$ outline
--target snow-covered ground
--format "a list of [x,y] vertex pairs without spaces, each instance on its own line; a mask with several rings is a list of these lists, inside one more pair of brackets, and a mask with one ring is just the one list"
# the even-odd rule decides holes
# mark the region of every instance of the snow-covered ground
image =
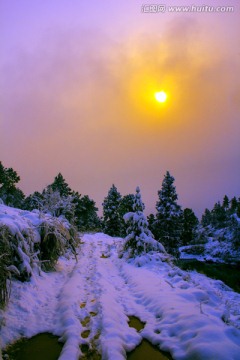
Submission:
[[[220,281],[212,280],[201,274],[185,272],[167,262],[162,262],[160,255],[149,255],[136,260],[127,261],[123,258],[119,260],[117,251],[123,240],[100,233],[94,235],[84,234],[78,253],[78,263],[74,259],[60,258],[55,272],[38,274],[34,273],[30,282],[13,281],[10,301],[5,311],[0,313],[1,326],[0,337],[2,347],[23,336],[30,337],[41,332],[50,332],[59,336],[65,344],[59,360],[77,360],[81,355],[80,344],[87,344],[97,347],[103,359],[118,360],[126,358],[126,352],[133,349],[145,338],[162,349],[170,352],[173,358],[177,360],[197,359],[240,360],[240,294],[235,293]],[[135,315],[147,324],[140,333],[128,325],[129,315]]]

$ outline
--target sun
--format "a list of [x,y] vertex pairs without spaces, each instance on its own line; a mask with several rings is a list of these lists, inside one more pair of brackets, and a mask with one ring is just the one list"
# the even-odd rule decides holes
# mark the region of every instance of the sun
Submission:
[[166,102],[167,98],[167,95],[165,91],[159,91],[161,92],[156,92],[154,95],[156,100],[161,103],[162,103]]

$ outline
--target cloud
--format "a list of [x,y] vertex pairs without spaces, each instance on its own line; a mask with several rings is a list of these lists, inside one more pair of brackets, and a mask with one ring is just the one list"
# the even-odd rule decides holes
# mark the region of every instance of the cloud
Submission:
[[[225,50],[206,34],[199,22],[183,17],[169,23],[168,27],[159,33],[147,33],[139,38],[130,36],[126,41],[112,39],[101,31],[78,29],[55,31],[48,33],[37,47],[35,53],[18,52],[14,61],[5,65],[1,127],[5,130],[1,140],[3,159],[19,168],[23,180],[22,184],[26,192],[42,189],[61,170],[72,187],[82,193],[88,193],[100,202],[113,182],[120,186],[123,193],[133,191],[137,184],[142,184],[150,203],[160,187],[162,176],[169,168],[177,178],[183,199],[188,206],[198,203],[208,184],[206,179],[224,176],[224,169],[230,162],[233,175],[218,187],[223,191],[232,184],[234,189],[240,175],[232,160],[239,149],[238,141],[239,125],[236,120],[237,96],[240,87],[236,77],[230,75],[232,67],[236,65]],[[169,102],[163,110],[153,101],[153,91],[165,86],[169,94]],[[196,184],[190,193],[189,183]],[[193,193],[199,188],[199,196]],[[223,160],[223,170],[219,165]]]

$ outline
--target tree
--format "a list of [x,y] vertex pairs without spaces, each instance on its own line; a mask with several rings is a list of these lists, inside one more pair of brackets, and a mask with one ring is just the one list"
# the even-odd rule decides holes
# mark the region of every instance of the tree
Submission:
[[136,187],[136,194],[134,198],[133,211],[128,213],[124,215],[124,219],[128,225],[127,232],[126,241],[124,246],[124,250],[129,252],[129,257],[135,257],[144,253],[154,250],[164,251],[163,246],[153,238],[153,235],[149,229],[147,220],[144,214],[143,215],[144,205],[142,202],[141,195],[139,187]]
[[120,236],[121,234],[121,222],[119,214],[119,208],[121,199],[121,195],[118,191],[115,185],[113,184],[108,193],[107,197],[105,197],[102,206],[103,204],[103,229],[105,233],[111,236]]
[[97,214],[98,208],[94,205],[96,205],[94,200],[90,199],[88,195],[81,196],[78,192],[74,192],[73,195],[73,202],[75,205],[75,210],[76,224],[79,230],[92,230],[98,228],[100,228],[101,225],[100,220]]
[[213,210],[212,211],[212,225],[217,228],[222,228],[226,227],[228,218],[227,219],[227,214],[224,207],[219,203],[221,202],[217,202],[214,206]]
[[236,211],[237,217],[240,218],[240,200],[239,198],[237,207]]
[[121,198],[118,210],[120,220],[121,224],[121,236],[124,237],[126,236],[127,232],[127,225],[124,220],[124,218],[123,218],[126,213],[134,211],[133,210],[134,200],[134,196],[133,194],[130,194],[126,195]]
[[152,232],[153,226],[154,228],[154,224],[156,220],[156,219],[154,215],[155,214],[149,214],[147,217],[148,222],[149,226],[149,228]]
[[34,193],[29,195],[29,196],[24,199],[23,206],[24,209],[27,210],[31,211],[35,209],[41,210],[43,207],[44,196],[40,193],[36,191]]
[[230,204],[231,202],[230,209],[230,213],[233,214],[236,212],[238,204],[237,198],[235,197],[232,198]]
[[182,240],[182,244],[185,245],[189,244],[192,240],[196,237],[197,227],[199,223],[198,219],[194,213],[192,209],[186,208],[185,208],[183,212],[183,225]]
[[211,224],[212,220],[212,215],[210,210],[206,208],[202,216],[201,221],[201,225],[205,227]]
[[236,215],[234,216],[232,216],[231,220],[230,227],[232,231],[231,237],[232,245],[233,248],[239,251],[240,249],[240,223],[237,219]]
[[223,204],[222,205],[225,210],[228,210],[229,208],[229,199],[226,194],[223,199]]
[[158,193],[159,199],[156,204],[157,213],[156,214],[156,220],[153,226],[153,231],[155,238],[159,240],[164,246],[168,252],[174,255],[178,256],[178,248],[181,244],[181,237],[183,226],[183,214],[180,205],[177,204],[178,196],[174,184],[175,178],[170,175],[169,171],[167,171],[163,181],[161,190]]
[[53,192],[58,191],[61,197],[62,196],[66,196],[64,197],[71,195],[72,191],[71,189],[63,177],[61,173],[59,173],[54,179],[53,183],[49,185],[48,184],[48,188],[51,188]]
[[16,184],[20,181],[20,177],[17,173],[16,171],[11,168],[5,168],[2,164],[2,162],[0,162],[0,197],[6,205],[17,207],[21,207],[23,201],[25,196],[23,192],[18,187],[17,189]]
[[59,191],[57,190],[54,191],[51,187],[46,187],[48,188],[44,189],[42,194],[43,198],[42,205],[40,209],[42,211],[46,213],[48,212],[49,213],[55,217],[64,216],[71,224],[75,224],[76,219],[75,218],[75,205],[73,201],[73,196],[71,195],[65,196],[61,196]]

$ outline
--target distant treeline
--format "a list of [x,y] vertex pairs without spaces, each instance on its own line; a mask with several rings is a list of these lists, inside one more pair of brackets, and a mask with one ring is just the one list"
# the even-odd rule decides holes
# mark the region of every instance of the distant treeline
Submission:
[[[128,227],[123,218],[126,213],[134,212],[134,194],[129,194],[122,196],[115,185],[112,185],[107,195],[103,201],[103,216],[101,219],[97,213],[98,209],[94,200],[90,199],[88,195],[83,196],[70,188],[61,173],[56,176],[53,182],[44,189],[41,193],[37,191],[26,197],[22,191],[16,186],[20,179],[19,175],[11,168],[5,168],[0,161],[0,197],[5,204],[11,206],[27,210],[37,209],[45,213],[49,213],[54,216],[63,216],[80,231],[101,230],[112,236],[126,237]],[[233,233],[233,241],[236,247],[239,241],[239,221],[236,219],[240,218],[240,198],[235,197],[230,199],[225,195],[222,202],[217,202],[214,206],[212,210],[206,209],[200,222],[194,213],[192,209],[187,208],[183,209],[178,203],[178,196],[174,184],[175,178],[167,171],[162,182],[161,188],[158,192],[158,199],[156,203],[156,213],[149,215],[147,219],[149,228],[155,239],[161,242],[169,253],[178,256],[178,247],[200,241],[203,234],[203,228],[209,229],[210,228],[217,229],[229,227]]]

